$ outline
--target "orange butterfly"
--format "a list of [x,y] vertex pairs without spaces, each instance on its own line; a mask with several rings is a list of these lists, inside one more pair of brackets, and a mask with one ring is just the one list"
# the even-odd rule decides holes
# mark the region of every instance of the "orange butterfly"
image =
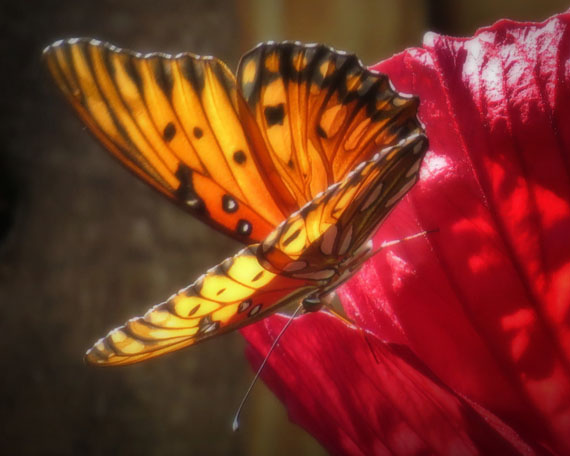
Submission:
[[385,75],[366,69],[356,57],[321,45],[307,45],[289,42],[260,44],[241,58],[236,78],[220,60],[187,53],[176,55],[133,53],[96,40],[72,39],[53,43],[44,52],[45,61],[59,88],[94,134],[127,167],[182,208],[217,229],[248,246],[212,269],[186,288],[100,339],[86,354],[87,362],[98,365],[131,364],[182,348],[254,322],[293,302],[304,302],[307,310],[314,310],[325,296],[346,281],[371,254],[368,241],[394,206],[414,184],[428,143],[417,117],[418,99],[397,93]]

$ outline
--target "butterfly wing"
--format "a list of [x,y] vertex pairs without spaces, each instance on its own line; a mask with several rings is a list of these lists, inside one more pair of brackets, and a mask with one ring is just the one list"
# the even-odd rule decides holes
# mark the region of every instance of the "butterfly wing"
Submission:
[[[422,131],[416,118],[417,100],[397,95],[385,76],[366,70],[356,58],[322,46],[305,46],[295,43],[263,44],[243,57],[238,72],[238,84],[225,65],[216,59],[191,55],[136,54],[93,40],[72,39],[55,43],[45,50],[45,60],[57,84],[90,129],[119,160],[156,189],[200,219],[240,241],[264,241],[260,247],[250,246],[210,271],[187,288],[101,339],[87,354],[88,362],[100,365],[130,364],[185,347],[256,321],[284,305],[333,286],[343,262],[373,232],[399,198],[413,185],[421,157],[412,162],[398,159],[409,142],[386,148]],[[349,173],[352,168],[382,148],[384,152]],[[304,207],[273,229],[287,214]],[[424,143],[416,154],[423,156]]]
[[256,253],[257,244],[245,248],[233,257],[229,258],[216,267],[211,269],[190,286],[180,291],[165,302],[152,308],[142,317],[131,319],[124,325],[112,331],[105,337],[99,340],[86,354],[86,359],[89,364],[104,366],[130,364],[142,361],[186,347],[254,322],[267,316],[288,303],[297,302],[316,289],[316,285],[306,280],[294,279],[273,273],[260,265]]
[[56,42],[44,51],[46,62],[57,84],[90,129],[120,161],[151,185],[187,211],[219,230],[244,243],[261,242],[280,221],[332,184],[342,179],[355,165],[368,158],[377,150],[421,129],[416,118],[417,100],[401,96],[393,90],[386,76],[365,69],[357,58],[321,45],[303,45],[296,43],[262,44],[244,56],[238,70],[238,82],[221,60],[185,53],[174,57],[163,54],[136,54],[96,40],[72,39]]
[[269,161],[261,173],[257,157],[265,155],[253,149],[263,147],[262,143],[253,145],[243,128],[238,113],[238,97],[235,78],[224,64],[215,58],[184,54],[173,57],[162,54],[143,55],[123,50],[97,40],[72,39],[56,42],[44,51],[46,63],[58,86],[88,127],[113,155],[145,181],[196,217],[242,242],[249,243],[262,240],[289,212],[283,212],[272,196],[277,193],[267,186],[265,174],[271,174]]
[[343,180],[333,185],[277,227],[260,246],[261,264],[268,269],[295,279],[325,281],[321,285],[321,292],[337,286],[347,264],[361,252],[361,248],[373,235],[398,202],[416,183],[420,167],[428,145],[427,138],[422,134],[414,134],[394,146],[385,148],[373,156],[369,161],[363,162],[346,176]]
[[247,103],[247,109],[241,107],[240,114],[245,124],[252,115],[274,167],[300,207],[313,199],[317,194],[345,177],[351,169],[385,147],[395,144],[409,135],[423,132],[416,117],[418,102],[417,98],[396,93],[385,75],[366,69],[356,56],[337,51],[323,45],[305,45],[298,43],[263,43],[242,57],[237,74],[238,85]]
[[88,363],[104,366],[135,363],[186,347],[254,322],[274,312],[284,305],[299,301],[308,296],[328,292],[344,280],[343,265],[373,233],[395,204],[414,185],[427,144],[426,136],[414,135],[395,146],[387,148],[360,165],[340,182],[333,185],[279,225],[262,244],[250,245],[208,272],[190,286],[150,310],[142,317],[132,319],[96,343],[86,356]]
[[[337,235],[331,253],[340,258],[353,256],[366,241],[371,238],[396,205],[417,182],[420,167],[428,147],[428,139],[422,134],[414,134],[396,145],[384,149],[375,155],[373,159],[360,165],[344,180],[338,195],[331,199],[330,209],[324,219],[336,228]],[[331,228],[323,227],[326,233]]]

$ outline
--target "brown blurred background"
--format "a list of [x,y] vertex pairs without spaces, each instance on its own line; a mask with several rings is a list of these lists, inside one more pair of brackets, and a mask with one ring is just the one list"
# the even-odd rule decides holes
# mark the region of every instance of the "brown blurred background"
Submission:
[[230,432],[231,419],[252,375],[243,354],[244,342],[236,333],[147,364],[108,370],[89,369],[81,363],[85,349],[112,327],[158,303],[236,250],[236,244],[183,214],[125,171],[97,144],[58,95],[40,64],[41,49],[58,38],[89,35],[140,51],[192,52],[218,56],[235,68],[240,55],[260,41],[289,39],[324,42],[357,54],[369,65],[409,46],[420,45],[424,31],[433,30],[448,34],[468,35],[502,17],[524,20],[541,20],[568,7],[568,1],[426,0],[162,0],[100,0],[96,2],[31,0],[3,1],[0,8],[1,37],[0,208],[0,454],[120,455],[256,455],[325,454],[309,436],[288,422],[284,408],[259,383],[245,412],[240,433]]

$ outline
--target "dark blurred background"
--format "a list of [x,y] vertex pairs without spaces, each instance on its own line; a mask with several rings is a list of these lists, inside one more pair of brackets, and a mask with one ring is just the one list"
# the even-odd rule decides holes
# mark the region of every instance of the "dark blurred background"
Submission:
[[177,210],[122,168],[103,151],[56,92],[40,63],[41,49],[56,39],[87,35],[140,51],[192,52],[215,55],[235,68],[240,55],[260,41],[288,39],[323,42],[357,54],[369,65],[409,46],[419,45],[427,30],[456,35],[468,35],[502,17],[524,20],[541,20],[568,7],[568,1],[426,0],[226,0],[113,0],[85,1],[13,0],[1,4],[0,215],[0,399],[0,454],[242,455],[325,454],[306,433],[287,422],[285,410],[260,383],[245,411],[240,433],[231,433],[230,421],[252,375],[243,354],[244,342],[236,333],[149,363],[125,368],[100,370],[84,367],[81,356],[94,340],[131,316],[142,314],[151,305],[161,301],[237,249],[236,244]]

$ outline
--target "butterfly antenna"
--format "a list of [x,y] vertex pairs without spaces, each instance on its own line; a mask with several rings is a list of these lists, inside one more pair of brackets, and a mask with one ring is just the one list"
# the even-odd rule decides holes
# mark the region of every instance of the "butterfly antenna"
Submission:
[[404,237],[400,239],[389,241],[383,243],[375,250],[369,254],[369,258],[375,255],[387,247],[399,244],[399,243],[407,241],[439,231],[439,229],[435,229],[422,231],[412,235]]
[[376,364],[380,364],[380,362],[373,347],[371,342],[368,337],[365,329],[356,322],[347,317],[348,316],[343,315],[331,306],[327,305],[325,308],[327,311],[347,324],[357,329],[364,340],[374,359]]
[[235,414],[232,424],[232,429],[235,433],[239,428],[239,421],[240,415],[245,404],[252,390],[267,362],[270,356],[274,350],[277,346],[279,341],[287,329],[304,306],[301,302],[295,311],[281,330],[274,341],[257,371],[244,396]]

